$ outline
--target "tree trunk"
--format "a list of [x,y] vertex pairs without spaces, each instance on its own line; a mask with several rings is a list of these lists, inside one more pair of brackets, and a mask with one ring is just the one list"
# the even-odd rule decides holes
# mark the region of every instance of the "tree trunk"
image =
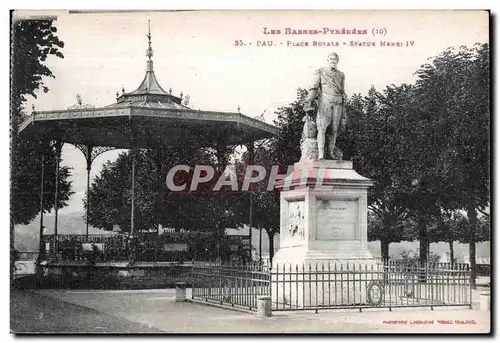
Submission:
[[215,253],[216,257],[219,262],[221,261],[220,248],[220,226],[217,222],[216,227],[216,238]]
[[275,232],[270,230],[266,230],[269,240],[269,258],[271,265],[274,255],[274,236]]
[[[384,272],[386,267],[387,266],[389,265],[389,247],[390,243],[388,239],[381,239],[381,252],[382,262],[384,266]],[[386,284],[388,280],[388,275],[385,271],[384,273],[384,284]]]
[[451,240],[447,243],[449,243],[450,255],[450,261],[453,265],[454,261],[454,247],[453,242],[455,241]]
[[389,259],[389,247],[390,241],[389,243],[388,239],[381,239],[380,243],[381,245],[381,256],[384,263],[388,261]]
[[[428,261],[428,252],[429,246],[427,228],[425,220],[421,218],[418,219],[419,233],[419,238],[420,254],[419,258],[420,262],[420,266],[424,269]],[[425,283],[426,281],[426,277],[425,273],[421,272],[419,278],[421,283]]]
[[423,266],[427,263],[428,259],[428,248],[429,246],[427,232],[427,227],[425,221],[419,217],[418,221],[419,231],[419,241],[420,255],[419,253],[420,264]]
[[475,233],[477,226],[477,214],[474,206],[468,206],[467,211],[468,218],[469,222],[469,257],[471,272],[470,278],[470,282],[472,289],[476,289],[476,262],[475,239]]

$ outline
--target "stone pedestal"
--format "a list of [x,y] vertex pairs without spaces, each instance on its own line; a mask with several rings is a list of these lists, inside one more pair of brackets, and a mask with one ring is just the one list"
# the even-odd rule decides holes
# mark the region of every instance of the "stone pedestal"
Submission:
[[182,282],[177,282],[176,285],[176,289],[175,302],[185,302],[186,300],[186,283]]
[[[301,307],[332,304],[345,305],[352,305],[366,302],[366,290],[370,281],[378,277],[373,274],[367,275],[366,271],[376,270],[376,263],[367,246],[367,191],[373,182],[353,171],[351,161],[314,160],[301,162],[294,164],[294,172],[277,185],[281,190],[280,219],[280,247],[273,259],[273,271],[277,273],[272,292],[273,300],[278,294],[278,303],[282,302]],[[288,275],[286,270],[291,270],[292,274]],[[279,272],[284,268],[285,272]]]
[[480,310],[486,311],[490,311],[490,302],[491,304],[490,297],[490,293],[481,293],[480,296]]
[[257,315],[262,318],[268,317],[272,317],[271,302],[271,297],[259,297],[257,303]]

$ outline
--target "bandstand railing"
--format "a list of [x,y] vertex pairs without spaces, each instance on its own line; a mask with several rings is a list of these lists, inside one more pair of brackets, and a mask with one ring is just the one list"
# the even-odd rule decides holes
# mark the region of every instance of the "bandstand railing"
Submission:
[[132,261],[139,262],[181,262],[197,260],[213,261],[218,260],[223,256],[223,260],[230,260],[236,257],[241,257],[245,247],[240,237],[225,237],[226,247],[224,251],[215,251],[214,247],[207,248],[208,243],[213,241],[213,233],[209,232],[194,235],[185,233],[180,233],[164,235],[148,235],[131,238],[124,234],[108,235],[80,235],[76,234],[60,235],[43,235],[42,245],[44,249],[42,253],[43,258],[47,260],[106,262]]

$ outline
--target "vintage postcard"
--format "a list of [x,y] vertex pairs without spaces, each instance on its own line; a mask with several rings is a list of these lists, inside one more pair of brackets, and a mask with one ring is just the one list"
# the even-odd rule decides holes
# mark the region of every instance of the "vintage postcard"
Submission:
[[288,333],[464,333],[487,334],[491,332],[490,185],[490,13],[485,10],[192,10],[166,11],[16,10],[11,12],[10,177],[10,329],[12,334],[92,333]]

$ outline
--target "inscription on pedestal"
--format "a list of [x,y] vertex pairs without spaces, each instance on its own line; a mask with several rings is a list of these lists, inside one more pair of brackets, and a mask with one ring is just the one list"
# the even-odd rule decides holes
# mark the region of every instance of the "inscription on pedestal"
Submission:
[[358,208],[358,202],[355,200],[343,200],[317,199],[316,204],[316,240],[354,240],[359,239],[357,224]]

